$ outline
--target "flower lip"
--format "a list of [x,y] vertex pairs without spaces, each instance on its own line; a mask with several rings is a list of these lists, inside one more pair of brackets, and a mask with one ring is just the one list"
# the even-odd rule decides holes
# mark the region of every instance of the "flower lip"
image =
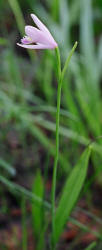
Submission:
[[26,36],[22,38],[21,41],[22,44],[31,44],[33,42],[31,38],[28,36]]
[[31,16],[34,22],[38,28],[34,27],[29,25],[25,26],[25,30],[26,36],[21,39],[21,44],[17,43],[17,45],[25,48],[32,49],[54,49],[58,46],[51,34],[45,25],[40,21],[36,15],[32,14],[31,15]]

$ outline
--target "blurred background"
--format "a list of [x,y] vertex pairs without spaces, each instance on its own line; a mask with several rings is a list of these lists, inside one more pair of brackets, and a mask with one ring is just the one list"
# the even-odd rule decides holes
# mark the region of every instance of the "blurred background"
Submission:
[[[88,0],[23,0],[0,0],[0,184],[0,249],[36,249],[36,241],[39,231],[37,227],[38,223],[35,218],[35,205],[30,202],[35,194],[44,196],[50,203],[51,195],[52,170],[55,151],[55,130],[56,108],[57,83],[56,72],[56,56],[54,51],[47,50],[43,51],[28,51],[15,45],[24,34],[24,24],[33,25],[30,15],[32,13],[36,14],[46,25],[59,45],[61,55],[62,67],[70,49],[76,40],[78,41],[78,47],[72,59],[66,76],[63,83],[61,106],[60,127],[60,145],[59,166],[57,184],[57,194],[59,194],[66,177],[77,162],[85,147],[89,144],[91,140],[94,141],[87,177],[78,203],[74,209],[71,220],[67,225],[57,249],[102,249],[102,144],[102,39],[102,0]],[[47,241],[46,237],[39,249],[50,249],[45,247]],[[90,244],[90,248],[85,248]]]

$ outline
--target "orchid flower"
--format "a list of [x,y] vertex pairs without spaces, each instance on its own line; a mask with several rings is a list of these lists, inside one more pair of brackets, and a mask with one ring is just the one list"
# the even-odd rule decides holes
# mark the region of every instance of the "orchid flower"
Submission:
[[58,46],[51,34],[45,25],[40,21],[36,15],[32,14],[31,15],[31,16],[34,22],[38,28],[36,28],[32,26],[28,25],[29,26],[25,26],[25,34],[27,35],[22,38],[24,39],[21,39],[21,44],[17,43],[17,45],[23,47],[23,48],[32,49],[54,49]]

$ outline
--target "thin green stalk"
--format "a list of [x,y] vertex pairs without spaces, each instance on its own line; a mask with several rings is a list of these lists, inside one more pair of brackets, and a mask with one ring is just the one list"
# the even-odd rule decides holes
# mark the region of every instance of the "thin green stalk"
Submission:
[[60,112],[60,108],[61,96],[61,92],[63,80],[65,74],[69,64],[71,58],[77,46],[77,42],[76,42],[73,47],[69,54],[69,55],[66,61],[63,69],[61,73],[61,66],[60,53],[58,48],[56,48],[57,63],[58,77],[58,83],[57,100],[57,104],[56,121],[56,150],[54,164],[53,171],[52,188],[52,250],[56,249],[55,248],[54,236],[55,234],[55,201],[56,185],[57,168],[58,163],[59,151],[59,128]]
[[60,81],[61,75],[61,64],[60,53],[58,48],[57,46],[56,50],[57,64],[57,69],[58,77],[58,81]]
[[57,101],[57,105],[56,120],[56,149],[54,165],[53,172],[52,189],[52,249],[54,249],[54,241],[53,237],[55,230],[55,215],[54,217],[55,209],[55,199],[56,183],[57,167],[58,162],[59,148],[59,123],[60,113],[60,109],[61,93],[62,82],[61,79],[61,68],[60,55],[59,50],[60,49],[56,48],[56,52],[57,60],[58,64],[57,65],[58,73],[57,71],[58,75],[58,79],[59,83],[58,84]]

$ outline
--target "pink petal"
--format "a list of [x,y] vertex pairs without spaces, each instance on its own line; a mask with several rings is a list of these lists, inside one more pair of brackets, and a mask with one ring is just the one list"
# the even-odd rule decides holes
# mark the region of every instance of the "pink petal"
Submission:
[[38,44],[36,45],[25,45],[17,43],[18,46],[28,49],[53,49],[53,47],[49,45]]
[[46,26],[40,21],[36,15],[32,14],[31,15],[31,16],[34,22],[38,27],[39,29],[48,34],[50,33]]
[[48,38],[50,44],[52,44],[53,48],[59,47],[58,46],[51,34],[47,28],[39,19],[36,15],[32,14],[31,15],[31,16],[34,22],[42,32],[44,32],[46,37]]
[[47,35],[40,30],[39,30],[36,28],[32,26],[29,26],[29,25],[25,27],[25,33],[28,34],[26,35],[30,37],[33,43],[39,43],[47,45],[47,44],[51,43],[51,41],[53,40],[49,39],[48,35]]

